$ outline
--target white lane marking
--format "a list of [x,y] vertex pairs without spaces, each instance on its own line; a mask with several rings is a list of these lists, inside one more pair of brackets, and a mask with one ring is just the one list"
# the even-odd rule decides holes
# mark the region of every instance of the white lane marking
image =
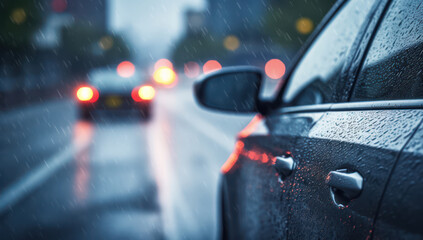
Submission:
[[175,189],[173,186],[177,185],[177,179],[174,175],[174,171],[171,170],[172,161],[168,141],[165,136],[164,128],[166,123],[162,116],[162,112],[157,109],[154,120],[151,122],[147,128],[147,142],[149,159],[151,163],[158,188],[159,201],[162,208],[162,219],[163,231],[166,235],[166,239],[176,239],[177,232],[174,213],[172,203],[174,202],[175,194],[174,196]]
[[73,159],[73,155],[75,151],[79,152],[88,147],[88,143],[82,146],[77,146],[69,145],[65,150],[61,151],[47,160],[44,161],[44,164],[40,164],[37,168],[7,187],[5,190],[0,193],[0,213],[1,213],[10,208],[27,195],[31,193],[35,189],[41,185],[52,175],[60,168]]
[[[176,165],[177,156],[172,156],[171,141],[173,136],[169,136],[170,120],[176,117],[185,128],[193,127],[193,131],[197,132],[210,140],[223,150],[230,153],[234,144],[235,139],[210,123],[193,114],[187,115],[187,112],[182,113],[176,110],[182,108],[172,108],[176,106],[168,103],[167,101],[163,102],[157,102],[158,106],[155,110],[155,118],[149,125],[147,129],[147,141],[149,158],[151,162],[154,173],[159,190],[159,200],[162,207],[162,222],[164,231],[167,239],[177,239],[186,238],[187,231],[194,234],[195,230],[188,230],[193,227],[200,227],[195,225],[202,221],[194,220],[199,216],[195,216],[194,206],[191,206],[192,202],[188,201],[186,194],[179,178],[181,173],[176,169],[181,167]],[[189,106],[188,98],[185,100],[185,106]]]
[[148,152],[159,189],[159,198],[162,209],[162,217],[164,232],[166,235],[166,239],[181,239],[186,238],[187,231],[194,231],[189,229],[195,226],[196,217],[191,205],[186,199],[190,196],[186,196],[180,180],[181,172],[177,169],[182,166],[177,166],[175,161],[177,157],[172,155],[171,142],[175,136],[168,136],[170,125],[168,113],[163,109],[157,109],[154,120],[147,129],[148,143]]

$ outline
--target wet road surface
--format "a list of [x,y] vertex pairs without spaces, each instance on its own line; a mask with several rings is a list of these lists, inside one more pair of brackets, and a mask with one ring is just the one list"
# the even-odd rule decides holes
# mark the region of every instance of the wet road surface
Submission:
[[195,105],[189,86],[184,88],[160,91],[155,102],[154,118],[149,122],[141,121],[135,116],[120,118],[97,113],[95,121],[81,121],[77,119],[77,109],[72,100],[66,99],[18,109],[8,112],[0,118],[1,143],[0,192],[0,212],[1,216],[0,233],[6,239],[214,239],[216,231],[217,204],[217,189],[221,166],[229,155],[233,146],[235,135],[253,116],[237,117],[207,112]]

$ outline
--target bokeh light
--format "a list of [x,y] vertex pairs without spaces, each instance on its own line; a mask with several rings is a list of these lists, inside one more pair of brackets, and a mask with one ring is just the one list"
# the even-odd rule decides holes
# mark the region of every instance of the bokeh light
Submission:
[[92,99],[94,95],[94,91],[89,87],[80,87],[77,91],[77,97],[79,100],[84,102],[92,100]]
[[227,50],[234,51],[239,48],[240,44],[240,43],[239,39],[235,36],[234,35],[230,35],[226,37],[225,37],[223,42],[224,46]]
[[214,60],[210,60],[206,62],[203,66],[203,71],[205,74],[209,73],[222,69],[222,67],[220,63],[218,61]]
[[185,75],[189,78],[195,78],[200,75],[200,67],[198,63],[191,61],[184,64],[184,71]]
[[134,75],[135,72],[135,68],[134,64],[128,61],[122,61],[117,67],[117,72],[121,77],[128,78]]
[[67,0],[53,0],[51,3],[52,10],[55,12],[59,13],[63,12],[67,9],[68,3],[67,5]]
[[101,38],[98,43],[99,47],[104,50],[108,50],[111,49],[114,43],[114,41],[112,37],[110,36],[105,36]]
[[167,59],[162,58],[164,59],[160,59],[155,63],[154,68],[155,71],[162,67],[166,67],[172,69],[173,69],[173,65],[171,61]]
[[313,21],[312,20],[308,18],[302,17],[303,18],[299,18],[296,22],[296,28],[298,32],[305,35],[311,33],[314,27]]
[[155,94],[155,89],[151,86],[147,85],[139,88],[138,93],[139,97],[143,100],[152,100],[154,98]]
[[11,21],[16,24],[19,25],[25,22],[27,17],[26,14],[25,10],[21,8],[18,8],[13,10],[10,16]]
[[272,59],[268,61],[265,66],[265,72],[268,77],[272,79],[280,79],[285,73],[286,69],[285,65],[281,60],[277,59]]
[[170,85],[174,83],[176,79],[176,75],[172,68],[166,67],[161,67],[155,71],[153,75],[154,80],[158,83],[164,85]]

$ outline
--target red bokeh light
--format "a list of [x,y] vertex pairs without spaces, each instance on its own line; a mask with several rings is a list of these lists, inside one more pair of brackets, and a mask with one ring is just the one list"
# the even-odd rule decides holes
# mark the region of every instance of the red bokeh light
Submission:
[[280,79],[285,73],[286,69],[285,65],[281,60],[277,59],[272,59],[268,61],[265,66],[265,72],[268,77],[272,79]]
[[156,70],[162,67],[166,67],[172,69],[173,69],[173,65],[171,61],[167,59],[166,59],[162,58],[164,59],[159,59],[155,64],[154,66],[154,70]]
[[93,103],[97,101],[99,97],[99,93],[98,92],[94,87],[90,86],[82,86],[77,89],[76,94],[77,99],[81,102],[86,102]]
[[135,65],[128,61],[122,61],[117,67],[117,72],[121,77],[128,78],[134,75],[135,71]]
[[184,65],[184,71],[185,75],[189,78],[196,78],[200,73],[200,67],[198,63],[190,61],[185,64]]
[[203,71],[205,74],[219,70],[222,68],[221,64],[219,62],[215,60],[210,60],[206,62],[203,66]]
[[139,95],[138,92],[141,86],[138,86],[134,88],[131,93],[131,96],[135,102],[141,102],[142,100]]
[[67,0],[52,0],[51,5],[53,11],[59,13],[63,12],[67,9],[68,3],[67,5]]
[[146,100],[152,100],[154,98],[155,94],[155,90],[152,86],[146,85],[147,86],[143,86],[138,90],[138,94],[141,99]]
[[154,87],[153,87],[149,85],[145,85],[141,86],[138,86],[133,89],[131,93],[131,95],[134,101],[136,102],[140,102],[148,100],[152,100],[155,96],[156,91],[155,91]]

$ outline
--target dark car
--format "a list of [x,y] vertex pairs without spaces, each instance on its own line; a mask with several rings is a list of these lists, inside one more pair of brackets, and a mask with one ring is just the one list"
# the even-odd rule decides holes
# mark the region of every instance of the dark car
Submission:
[[354,0],[338,2],[323,20],[283,79],[279,93],[271,100],[260,99],[259,94],[263,75],[259,68],[239,67],[223,69],[206,76],[194,86],[198,102],[208,108],[235,113],[259,113],[240,134],[233,153],[222,168],[223,176],[221,184],[221,210],[222,238],[228,239],[423,239],[423,2],[414,0]]
[[119,75],[115,69],[111,68],[99,68],[89,73],[87,83],[79,86],[78,87],[75,94],[79,104],[80,110],[80,117],[84,119],[91,119],[94,111],[112,111],[116,113],[121,112],[126,112],[130,111],[140,113],[144,119],[149,119],[151,116],[152,102],[155,95],[155,90],[153,86],[147,83],[148,77],[136,72],[125,75]]

